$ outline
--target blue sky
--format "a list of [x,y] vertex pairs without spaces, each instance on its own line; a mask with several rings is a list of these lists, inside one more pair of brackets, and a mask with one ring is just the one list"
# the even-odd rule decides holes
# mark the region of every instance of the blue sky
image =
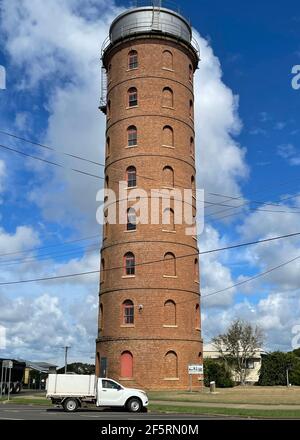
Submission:
[[[292,89],[292,67],[300,63],[300,8],[295,1],[254,1],[246,3],[231,0],[223,1],[178,2],[185,16],[191,17],[195,35],[201,47],[201,63],[195,79],[198,187],[206,190],[206,201],[236,206],[247,203],[244,209],[233,209],[218,215],[212,214],[225,208],[221,206],[207,207],[205,229],[198,242],[202,250],[299,231],[300,191],[299,169],[300,165],[300,91]],[[99,55],[102,42],[107,35],[109,23],[129,3],[97,0],[53,0],[46,4],[40,0],[2,0],[0,63],[7,71],[7,89],[0,91],[0,129],[53,146],[60,152],[74,153],[104,163],[104,117],[98,111],[100,75]],[[0,257],[0,282],[94,270],[99,267],[99,257],[96,250],[100,226],[95,221],[97,191],[102,185],[101,181],[13,154],[0,148],[0,254],[11,254]],[[98,276],[93,275],[72,280],[0,287],[0,324],[7,329],[7,349],[0,351],[3,355],[63,362],[62,345],[71,345],[70,359],[92,360],[96,329]],[[300,324],[300,264],[295,262],[263,278],[203,301],[202,308],[204,337],[207,341],[228,326],[232,319],[239,317],[260,325],[266,334],[265,348],[290,350],[294,326]],[[300,240],[294,239],[206,256],[201,261],[202,295],[224,288],[298,256]],[[0,143],[66,166],[102,175],[103,169],[0,135]],[[57,246],[64,242],[87,237],[95,237],[82,242]],[[249,199],[280,205],[273,206],[248,203]],[[52,247],[38,251],[27,250],[48,245]]]

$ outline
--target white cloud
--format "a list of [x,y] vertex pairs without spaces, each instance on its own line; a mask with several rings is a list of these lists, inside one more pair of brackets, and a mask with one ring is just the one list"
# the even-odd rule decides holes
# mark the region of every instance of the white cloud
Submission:
[[284,144],[279,146],[278,147],[277,152],[279,156],[285,159],[289,164],[293,166],[297,166],[300,165],[300,153],[293,144]]
[[207,191],[239,196],[241,193],[239,183],[248,176],[248,170],[245,160],[245,151],[233,138],[241,132],[242,124],[238,115],[239,98],[222,82],[222,72],[219,60],[214,54],[207,41],[196,32],[195,34],[200,46],[201,58],[199,69],[195,77],[195,115],[197,140],[197,162],[199,173],[199,183]]

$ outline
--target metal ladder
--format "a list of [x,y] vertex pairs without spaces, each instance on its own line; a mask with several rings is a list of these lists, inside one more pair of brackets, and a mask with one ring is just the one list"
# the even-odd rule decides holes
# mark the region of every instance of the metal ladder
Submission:
[[160,27],[160,19],[161,5],[162,1],[160,0],[153,0],[153,5],[152,24],[152,30],[161,30]]

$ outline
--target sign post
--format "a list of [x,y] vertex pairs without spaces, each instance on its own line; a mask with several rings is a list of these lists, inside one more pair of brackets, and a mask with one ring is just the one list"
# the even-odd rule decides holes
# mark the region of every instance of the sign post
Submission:
[[203,365],[201,364],[193,364],[195,365],[190,365],[188,366],[189,382],[190,388],[190,392],[192,392],[192,375],[202,375],[204,370],[203,369]]
[[[11,371],[13,368],[13,361],[9,360],[4,360],[2,363],[1,382],[1,397],[2,395],[2,390],[6,387],[7,379],[7,374],[8,376],[8,388],[7,386],[8,392],[8,400],[10,400],[11,379]],[[4,374],[4,388],[3,385],[3,372]],[[5,390],[4,393],[5,395]]]

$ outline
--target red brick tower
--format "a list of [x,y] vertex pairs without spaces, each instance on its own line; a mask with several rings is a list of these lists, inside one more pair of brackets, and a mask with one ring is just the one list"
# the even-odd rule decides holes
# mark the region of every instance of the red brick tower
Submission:
[[[163,224],[161,214],[159,224],[135,224],[134,213],[129,212],[127,224],[109,224],[104,226],[101,260],[102,271],[100,283],[99,326],[97,345],[96,373],[101,376],[106,375],[128,386],[141,387],[148,389],[185,389],[189,387],[188,365],[202,363],[202,346],[200,316],[200,301],[197,238],[186,234],[186,224],[174,224],[175,207],[169,207],[170,224]],[[195,184],[194,129],[194,106],[193,77],[199,61],[199,53],[188,22],[176,12],[158,5],[131,9],[117,17],[111,26],[109,39],[104,44],[102,61],[107,75],[107,93],[100,109],[107,115],[105,185],[116,192],[116,208],[120,206],[119,181],[126,181],[126,191],[133,188],[144,189],[149,196],[152,189],[192,188]],[[200,377],[193,375],[193,386],[201,385]],[[192,198],[194,216],[196,208],[196,199]]]

